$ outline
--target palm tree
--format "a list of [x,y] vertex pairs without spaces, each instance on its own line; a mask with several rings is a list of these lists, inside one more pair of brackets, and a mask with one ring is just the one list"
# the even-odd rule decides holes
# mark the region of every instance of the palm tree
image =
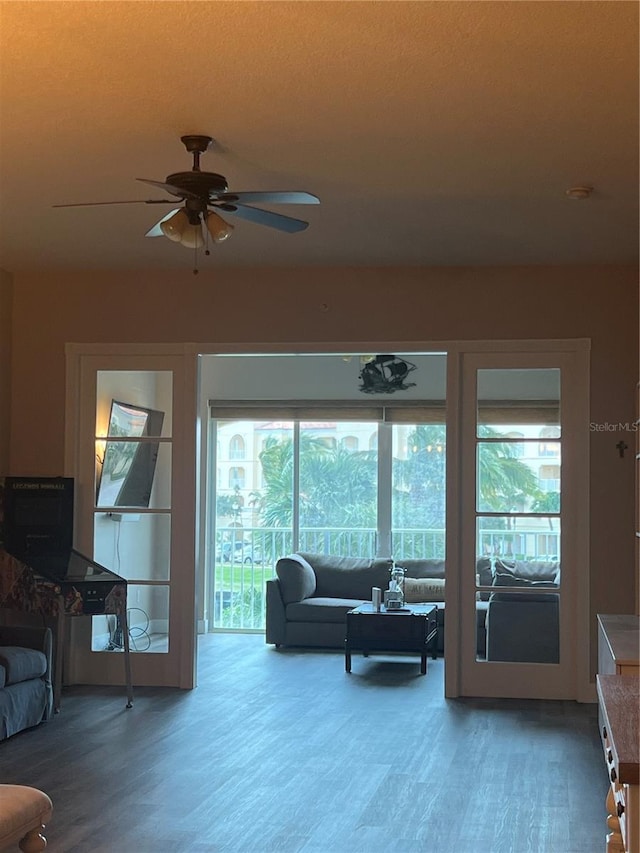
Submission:
[[[375,454],[368,452],[350,452],[341,447],[327,446],[324,441],[303,432],[300,437],[300,482],[299,491],[300,525],[307,528],[356,527],[376,527],[376,471]],[[271,436],[260,455],[265,485],[264,492],[252,494],[252,503],[259,508],[264,525],[270,527],[291,527],[293,520],[293,441],[289,438],[279,440]]]
[[444,424],[418,425],[407,437],[408,455],[406,459],[393,459],[393,517],[394,527],[400,528],[433,529],[445,530],[445,468],[446,430]]
[[[299,518],[301,527],[308,529],[375,529],[377,524],[377,468],[375,451],[350,452],[338,446],[329,446],[321,439],[302,432],[300,439]],[[409,454],[407,459],[393,459],[393,524],[395,529],[445,530],[445,450],[446,432],[444,424],[416,426],[407,439]],[[532,470],[516,457],[516,448],[513,442],[491,441],[482,444],[479,459],[480,511],[507,513],[519,509],[541,496]],[[252,505],[258,507],[264,527],[291,529],[293,522],[293,442],[291,438],[279,439],[271,436],[260,456],[265,484],[263,492],[252,494]],[[482,438],[500,438],[499,433],[486,429]],[[496,527],[504,526],[502,519],[496,519]]]
[[[517,458],[517,443],[512,441],[487,441],[479,445],[478,460],[479,511],[504,512],[523,511],[531,501],[540,498],[541,494],[536,477],[531,469]],[[480,439],[493,439],[500,438],[500,433],[488,427],[482,427]]]

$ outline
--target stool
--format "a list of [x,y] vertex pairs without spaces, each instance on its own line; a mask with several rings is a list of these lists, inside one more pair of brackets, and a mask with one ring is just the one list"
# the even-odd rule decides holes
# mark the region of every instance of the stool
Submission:
[[50,820],[52,812],[52,802],[46,794],[36,788],[20,785],[0,784],[0,850],[4,850],[16,844],[23,853],[39,853],[46,848],[47,842],[42,833],[45,824]]

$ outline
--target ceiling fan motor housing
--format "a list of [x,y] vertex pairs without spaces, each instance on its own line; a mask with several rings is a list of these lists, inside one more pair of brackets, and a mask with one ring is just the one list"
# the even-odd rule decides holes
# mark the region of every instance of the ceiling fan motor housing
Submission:
[[166,183],[177,188],[194,194],[204,199],[211,199],[215,200],[219,195],[227,191],[228,185],[225,177],[216,173],[198,171],[177,172],[166,177]]

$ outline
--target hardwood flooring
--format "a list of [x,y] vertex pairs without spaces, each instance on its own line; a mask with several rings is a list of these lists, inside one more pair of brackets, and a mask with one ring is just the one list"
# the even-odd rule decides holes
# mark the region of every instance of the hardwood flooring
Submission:
[[52,797],[55,812],[47,829],[48,853],[358,853],[598,853],[604,849],[606,776],[598,735],[596,706],[566,702],[443,698],[443,660],[429,661],[427,678],[419,675],[419,658],[354,658],[352,675],[344,673],[344,656],[336,652],[278,651],[265,645],[263,635],[215,635],[200,638],[199,687],[192,691],[136,688],[134,708],[126,711],[124,689],[78,687],[65,689],[62,710],[52,721],[0,743],[0,781],[38,786]]

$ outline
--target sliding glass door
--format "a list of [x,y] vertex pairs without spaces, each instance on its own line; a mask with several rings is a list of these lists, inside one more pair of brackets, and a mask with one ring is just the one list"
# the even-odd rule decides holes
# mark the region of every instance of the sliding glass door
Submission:
[[[371,558],[392,556],[397,560],[432,557],[444,559],[445,535],[445,453],[444,406],[432,408],[318,408],[302,411],[264,409],[263,417],[233,417],[230,410],[213,407],[211,419],[209,477],[211,486],[209,498],[208,577],[210,622],[213,629],[264,631],[264,581],[274,575],[277,558],[293,551]],[[438,419],[440,423],[419,423],[420,418]]]

